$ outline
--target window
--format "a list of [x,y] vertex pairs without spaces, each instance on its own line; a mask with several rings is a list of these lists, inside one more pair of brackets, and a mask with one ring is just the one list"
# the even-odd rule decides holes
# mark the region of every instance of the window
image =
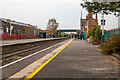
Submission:
[[7,34],[9,30],[8,29],[7,27],[6,30]]

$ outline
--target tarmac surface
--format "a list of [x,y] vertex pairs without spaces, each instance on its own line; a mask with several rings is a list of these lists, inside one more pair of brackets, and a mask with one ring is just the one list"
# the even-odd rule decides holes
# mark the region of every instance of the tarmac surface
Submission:
[[118,63],[114,62],[111,56],[106,55],[102,55],[96,48],[96,46],[90,44],[86,41],[82,40],[75,40],[71,43],[54,58],[54,59],[35,75],[33,76],[31,80],[33,79],[56,78],[117,78],[119,77],[118,70]]

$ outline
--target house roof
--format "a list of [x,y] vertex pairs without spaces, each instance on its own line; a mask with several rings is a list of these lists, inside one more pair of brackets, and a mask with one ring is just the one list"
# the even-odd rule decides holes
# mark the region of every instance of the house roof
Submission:
[[35,27],[33,25],[21,22],[19,22],[14,20],[2,18],[0,18],[0,20],[1,20],[5,22],[10,21],[12,25],[13,24],[23,26],[31,26]]

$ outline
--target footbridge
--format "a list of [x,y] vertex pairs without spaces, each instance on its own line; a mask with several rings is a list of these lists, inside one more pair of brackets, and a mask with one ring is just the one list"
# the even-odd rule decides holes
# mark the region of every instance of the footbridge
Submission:
[[57,32],[77,32],[81,30],[79,29],[61,29],[57,30]]

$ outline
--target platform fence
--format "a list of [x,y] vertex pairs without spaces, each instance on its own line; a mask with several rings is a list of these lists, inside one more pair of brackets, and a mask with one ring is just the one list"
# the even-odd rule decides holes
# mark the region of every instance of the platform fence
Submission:
[[104,32],[104,42],[110,38],[113,38],[111,37],[115,34],[117,34],[120,39],[120,28],[116,28],[114,29],[108,30]]

